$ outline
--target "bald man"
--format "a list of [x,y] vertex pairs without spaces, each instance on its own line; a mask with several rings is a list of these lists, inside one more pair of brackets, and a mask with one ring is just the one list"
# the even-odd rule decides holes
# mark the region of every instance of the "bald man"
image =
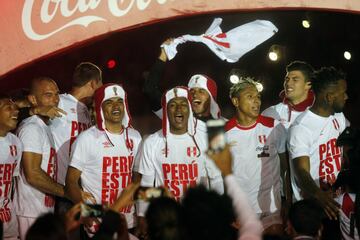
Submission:
[[[22,121],[17,131],[17,135],[23,143],[24,147],[21,164],[20,177],[18,183],[18,191],[16,196],[17,214],[19,225],[20,239],[25,239],[26,233],[28,229],[40,214],[54,211],[54,196],[64,197],[64,188],[62,184],[57,183],[57,163],[54,139],[48,126],[49,117],[34,115]],[[31,89],[28,97],[31,104],[36,107],[49,106],[57,106],[59,101],[59,90],[57,84],[50,78],[43,77],[34,79],[31,84]]]

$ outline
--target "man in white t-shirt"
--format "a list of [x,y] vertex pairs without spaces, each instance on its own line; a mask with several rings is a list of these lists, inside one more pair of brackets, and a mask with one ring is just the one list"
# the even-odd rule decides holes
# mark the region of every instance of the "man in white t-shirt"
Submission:
[[[142,175],[141,186],[148,187],[154,187],[165,186],[177,200],[181,199],[185,191],[190,187],[202,182],[206,184],[209,177],[210,188],[222,182],[220,171],[208,171],[207,168],[210,161],[204,152],[206,144],[202,135],[198,138],[195,132],[194,118],[189,99],[189,94],[186,87],[175,87],[164,94],[162,103],[163,115],[162,124],[162,129],[146,138],[136,160],[140,163],[138,172]],[[138,215],[143,217],[146,210],[145,204],[139,204]],[[145,229],[141,229],[142,233],[144,234]]]
[[[123,88],[117,84],[106,84],[95,91],[94,100],[96,115],[96,125],[80,134],[73,146],[70,165],[67,173],[66,182],[66,193],[75,204],[81,201],[88,203],[93,203],[105,205],[109,205],[113,204],[123,190],[131,183],[132,177],[132,171],[134,160],[141,138],[139,132],[132,128],[126,94]],[[134,217],[134,206],[129,206],[120,211],[126,216],[128,228],[132,228],[135,226]],[[83,198],[81,194],[81,188],[93,196],[95,202],[91,202],[90,199]],[[81,179],[81,186],[78,184]],[[93,231],[92,228],[87,230]]]
[[[280,96],[282,100],[281,102],[266,109],[262,113],[262,115],[273,118],[281,122],[287,130],[291,124],[302,112],[311,107],[315,99],[313,91],[311,89],[311,82],[314,70],[310,64],[302,61],[294,61],[286,66],[286,74],[283,85],[284,89],[281,91]],[[289,162],[287,158],[280,167],[281,169],[282,190],[282,195],[286,198],[288,207],[292,204],[292,195],[289,171]]]
[[[22,122],[17,130],[17,135],[23,143],[24,147],[21,164],[21,174],[18,183],[18,190],[16,196],[16,206],[20,235],[20,239],[25,239],[25,235],[27,230],[36,219],[40,215],[47,212],[53,212],[55,203],[54,196],[64,197],[64,192],[63,185],[57,183],[57,161],[54,141],[49,127],[48,126],[49,119],[45,117],[41,117],[37,115],[33,115]],[[59,90],[56,83],[50,78],[43,77],[32,80],[31,86],[29,100],[33,106],[57,106],[59,99]]]
[[284,127],[277,121],[271,118],[259,115],[261,103],[260,94],[257,88],[257,83],[250,77],[240,78],[239,83],[232,86],[230,90],[230,97],[232,102],[236,109],[236,115],[226,123],[226,137],[231,147],[231,151],[233,155],[233,173],[239,184],[247,195],[254,210],[258,215],[263,225],[265,234],[282,234],[282,220],[280,214],[281,207],[280,194],[280,156],[282,161],[284,160],[286,133]]
[[13,240],[18,239],[19,234],[17,221],[12,198],[13,182],[13,178],[19,175],[18,166],[20,162],[22,153],[22,142],[13,134],[10,131],[15,129],[17,125],[17,120],[19,111],[18,110],[15,103],[8,97],[4,95],[0,95],[0,220],[3,225],[3,237],[7,240]]
[[321,69],[315,73],[312,87],[316,97],[315,101],[312,107],[299,115],[290,128],[288,138],[288,150],[289,150],[293,192],[295,200],[311,197],[316,198],[321,204],[330,219],[337,219],[339,208],[337,204],[332,197],[331,186],[334,183],[341,168],[342,160],[342,149],[336,145],[336,140],[346,126],[346,120],[342,112],[343,108],[348,97],[346,93],[347,87],[345,75],[334,68],[330,67]]
[[97,66],[89,62],[83,62],[76,67],[73,75],[72,88],[69,93],[61,94],[58,107],[68,113],[51,120],[49,125],[54,137],[58,160],[58,182],[65,185],[65,179],[70,157],[71,147],[79,133],[89,128],[92,124],[88,108],[91,104],[94,93],[102,84],[102,72]]

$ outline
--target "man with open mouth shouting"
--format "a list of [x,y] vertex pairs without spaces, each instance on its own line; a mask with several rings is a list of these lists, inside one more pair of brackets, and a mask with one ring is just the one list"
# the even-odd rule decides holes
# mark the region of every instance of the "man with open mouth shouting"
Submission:
[[[187,87],[176,87],[167,91],[164,95],[162,101],[163,112],[162,129],[151,135],[144,141],[142,149],[140,150],[136,160],[139,164],[138,172],[142,175],[141,185],[145,187],[152,187],[165,186],[177,200],[181,199],[188,188],[197,184],[202,183],[207,184],[209,179],[210,186],[214,186],[222,182],[221,174],[217,174],[218,172],[208,170],[206,166],[210,161],[204,152],[206,145],[204,138],[195,135],[195,124],[193,114],[190,103],[191,101]],[[138,215],[143,217],[147,205],[143,203],[139,204]],[[144,229],[139,230],[144,234]]]

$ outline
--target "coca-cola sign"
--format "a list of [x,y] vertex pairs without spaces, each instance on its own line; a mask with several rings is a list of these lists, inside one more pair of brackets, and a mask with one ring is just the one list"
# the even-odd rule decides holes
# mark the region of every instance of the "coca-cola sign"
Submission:
[[[134,8],[139,11],[144,11],[148,7],[152,0],[131,0],[127,1],[121,0],[80,0],[76,1],[62,0],[50,0],[36,1],[38,5],[41,4],[40,13],[32,11],[34,8],[35,0],[25,0],[22,13],[22,25],[25,35],[32,40],[43,40],[65,29],[78,25],[85,27],[87,27],[94,22],[107,22],[107,18],[110,16],[117,17],[121,17],[125,16]],[[59,17],[63,18],[62,25],[55,28],[46,33],[39,33],[32,24],[35,17],[38,17],[39,22],[44,25],[51,24],[55,17]],[[106,4],[108,12],[105,16],[100,16],[89,13],[91,10],[95,10],[102,4]],[[168,0],[155,0],[153,1],[159,4],[165,4]]]
[[192,15],[207,12],[243,10],[290,8],[317,8],[336,9],[354,12],[360,12],[360,0],[316,0],[310,1],[304,0],[202,0],[2,0],[0,4],[0,55],[0,76],[20,66],[30,63],[35,60],[76,44],[113,31],[117,31],[141,24],[188,14]]

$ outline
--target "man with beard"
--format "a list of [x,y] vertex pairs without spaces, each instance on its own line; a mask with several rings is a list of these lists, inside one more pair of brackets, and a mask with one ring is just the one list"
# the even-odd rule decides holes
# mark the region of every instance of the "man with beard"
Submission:
[[3,225],[3,237],[7,240],[13,240],[18,239],[19,232],[18,229],[18,225],[14,208],[12,197],[14,187],[13,184],[14,180],[13,178],[19,174],[18,170],[18,166],[20,163],[22,152],[22,144],[18,138],[10,132],[16,128],[18,115],[19,112],[14,102],[8,97],[4,95],[0,95],[0,220]]
[[260,115],[261,97],[256,85],[259,84],[250,78],[240,78],[239,83],[232,86],[230,90],[230,96],[232,103],[236,109],[236,115],[226,123],[226,135],[233,157],[233,173],[238,183],[248,196],[253,209],[257,214],[262,223],[264,230],[264,234],[275,235],[282,235],[282,220],[280,214],[281,205],[280,196],[280,161],[285,161],[285,147],[286,133],[282,124],[274,119]]
[[[63,186],[57,182],[57,162],[54,139],[48,125],[49,121],[48,117],[34,115],[22,121],[17,131],[17,135],[23,143],[24,147],[21,164],[21,174],[18,183],[18,191],[16,195],[16,202],[17,216],[19,225],[20,239],[25,239],[26,232],[39,215],[48,212],[53,212],[55,203],[54,196],[64,197],[64,190]],[[45,77],[33,79],[31,86],[30,93],[28,97],[32,106],[47,107],[56,107],[59,102],[59,90],[56,83],[52,79]]]
[[340,170],[342,162],[342,149],[335,144],[338,137],[345,128],[347,123],[342,111],[348,97],[346,92],[347,86],[344,74],[332,67],[324,67],[315,73],[312,87],[316,97],[315,101],[312,107],[301,114],[297,118],[289,129],[288,144],[288,148],[290,156],[291,176],[291,181],[295,199],[298,200],[311,197],[317,199],[324,209],[330,219],[337,219],[339,208],[332,195],[331,186],[335,181]]

